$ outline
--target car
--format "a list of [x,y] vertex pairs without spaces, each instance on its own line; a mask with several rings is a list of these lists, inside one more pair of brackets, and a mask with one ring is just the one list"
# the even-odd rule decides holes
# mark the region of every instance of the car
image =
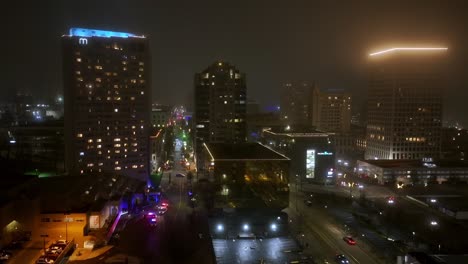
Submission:
[[158,210],[158,215],[164,215],[167,211],[167,207],[159,207]]
[[344,239],[343,240],[350,245],[355,245],[356,243],[356,241],[350,236],[346,236],[342,238]]
[[339,255],[336,255],[335,259],[337,263],[344,264],[348,264],[350,263],[348,259],[342,254],[337,254]]
[[0,260],[7,260],[11,258],[12,254],[11,252],[2,250],[0,252]]
[[46,257],[39,257],[41,258],[37,259],[36,264],[50,264],[55,262],[55,259],[50,258],[49,256],[44,256]]

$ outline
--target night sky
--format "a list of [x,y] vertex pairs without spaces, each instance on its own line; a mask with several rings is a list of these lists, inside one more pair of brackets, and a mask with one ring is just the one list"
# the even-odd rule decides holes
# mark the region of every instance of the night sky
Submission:
[[171,104],[187,104],[193,94],[193,75],[217,60],[229,61],[247,74],[248,96],[264,105],[277,104],[281,84],[288,81],[315,81],[321,88],[338,88],[353,91],[355,101],[363,101],[367,87],[367,53],[396,44],[434,44],[448,47],[449,81],[447,85],[445,114],[446,120],[460,120],[464,125],[468,125],[468,27],[468,2],[451,0],[431,1],[380,1],[376,0],[366,1],[345,0],[339,1],[255,1],[222,1],[178,1],[94,0],[68,1],[64,0],[26,1],[16,0],[11,6],[3,5],[0,18],[3,28],[1,44],[2,55],[0,101],[6,101],[18,90],[32,91],[36,98],[44,100],[62,91],[60,35],[68,33],[68,27],[84,27],[129,32],[150,36],[153,67],[153,96],[156,102]]

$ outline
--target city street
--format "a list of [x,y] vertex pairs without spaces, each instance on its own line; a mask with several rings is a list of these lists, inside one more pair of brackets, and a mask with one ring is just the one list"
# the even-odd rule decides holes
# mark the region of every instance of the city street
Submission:
[[[300,234],[298,240],[304,245],[309,245],[309,247],[306,246],[306,251],[310,250],[316,260],[326,260],[331,261],[336,254],[343,254],[353,263],[384,263],[372,253],[369,246],[364,242],[357,238],[357,245],[349,245],[342,239],[346,234],[343,229],[326,211],[328,208],[316,204],[309,207],[303,202],[304,198],[301,193],[298,198],[299,202],[296,203],[296,193],[292,189],[291,196],[291,202],[289,210],[291,219],[293,221],[292,226],[296,227]],[[298,216],[298,212],[303,217]],[[318,247],[320,250],[315,249]]]
[[144,218],[142,214],[128,221],[127,225],[119,234],[120,238],[115,242],[116,246],[103,256],[93,259],[85,261],[77,261],[72,263],[101,263],[114,258],[122,254],[134,258],[138,259],[143,263],[214,263],[214,257],[210,238],[208,232],[208,225],[206,217],[201,210],[197,208],[193,209],[188,205],[188,181],[186,176],[187,172],[178,161],[182,158],[182,142],[176,138],[174,149],[174,165],[173,169],[164,173],[161,182],[161,189],[164,190],[162,200],[169,203],[167,213],[157,217],[157,226],[150,226],[147,219]]

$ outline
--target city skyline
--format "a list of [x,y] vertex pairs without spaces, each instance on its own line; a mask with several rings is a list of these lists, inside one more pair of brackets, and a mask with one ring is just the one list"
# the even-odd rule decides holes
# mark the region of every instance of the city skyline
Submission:
[[[68,28],[74,26],[133,32],[146,35],[150,38],[153,52],[153,98],[160,103],[175,104],[185,104],[190,101],[192,76],[206,65],[217,60],[231,61],[249,75],[250,98],[258,101],[263,105],[279,104],[279,90],[284,83],[292,81],[316,82],[321,88],[344,89],[354,94],[361,94],[367,87],[367,66],[368,54],[377,50],[393,47],[397,44],[418,45],[434,45],[448,47],[448,56],[451,65],[445,119],[459,120],[466,125],[468,120],[461,112],[463,105],[462,97],[467,96],[466,81],[463,77],[467,51],[462,48],[466,45],[462,2],[453,1],[448,5],[438,5],[437,1],[426,1],[398,2],[394,5],[361,1],[348,4],[326,3],[321,2],[281,4],[272,2],[267,6],[256,3],[239,2],[237,7],[229,8],[220,3],[209,1],[188,5],[183,10],[174,4],[132,3],[110,6],[105,3],[93,3],[94,9],[86,10],[86,1],[72,8],[58,2],[50,1],[42,13],[36,12],[34,4],[14,7],[3,19],[9,24],[22,21],[42,21],[35,27],[25,26],[20,28],[8,27],[5,34],[12,38],[0,44],[4,50],[19,51],[7,53],[3,72],[12,72],[5,76],[4,85],[9,89],[3,89],[0,97],[5,101],[17,91],[30,91],[38,98],[62,91],[60,69],[60,54],[55,53],[60,44],[58,36],[66,33]],[[18,73],[27,71],[31,73],[31,78],[20,79]],[[35,66],[46,58],[48,62],[43,68]],[[366,99],[360,96],[353,100],[358,104]],[[167,90],[180,91],[175,95],[168,94]],[[398,12],[403,3],[407,12]],[[239,8],[248,8],[239,17]]]

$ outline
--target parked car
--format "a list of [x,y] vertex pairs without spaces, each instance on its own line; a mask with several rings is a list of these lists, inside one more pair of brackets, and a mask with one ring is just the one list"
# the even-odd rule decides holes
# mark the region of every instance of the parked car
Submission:
[[3,250],[0,250],[0,260],[6,260],[10,259],[13,254],[11,252]]

